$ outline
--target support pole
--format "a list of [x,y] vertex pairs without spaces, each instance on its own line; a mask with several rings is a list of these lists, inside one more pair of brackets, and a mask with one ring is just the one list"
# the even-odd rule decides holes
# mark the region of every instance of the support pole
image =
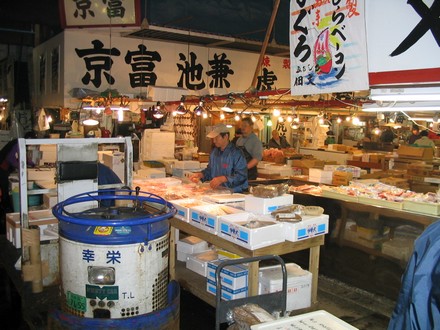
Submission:
[[270,36],[272,32],[275,20],[278,10],[280,2],[280,0],[275,0],[275,3],[273,8],[272,15],[270,19],[269,24],[262,47],[259,58],[257,64],[253,79],[251,84],[251,88],[255,89],[258,76],[266,51]]

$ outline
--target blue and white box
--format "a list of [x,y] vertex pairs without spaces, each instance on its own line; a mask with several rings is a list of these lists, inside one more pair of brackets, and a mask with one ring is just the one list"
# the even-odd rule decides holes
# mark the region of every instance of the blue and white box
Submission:
[[281,207],[288,206],[293,204],[293,194],[284,194],[284,195],[271,198],[266,198],[256,197],[252,195],[246,195],[245,200],[245,211],[252,213],[259,214],[265,214],[267,215]]
[[[242,298],[246,298],[248,294],[248,288],[242,288],[237,290],[233,290],[222,286],[221,295],[222,299],[229,301],[229,300],[233,300]],[[212,294],[215,295],[217,294],[216,289],[216,284],[209,279],[207,281],[207,291]]]
[[211,233],[216,235],[218,230],[218,220],[220,216],[230,214],[240,213],[244,213],[244,211],[239,209],[230,207],[225,205],[217,204],[212,204],[208,205],[198,206],[191,209],[191,218],[190,223],[194,226]]
[[283,226],[283,223],[275,221],[273,217],[265,215],[261,215],[257,216],[250,213],[239,213],[220,217],[218,221],[219,228],[218,235],[224,239],[232,242],[236,244],[252,250],[280,243],[285,241]]
[[174,200],[170,201],[176,209],[177,211],[175,215],[176,218],[182,220],[186,222],[190,222],[191,214],[191,208],[196,206],[209,205],[210,203],[196,199],[188,198],[184,198],[186,199],[182,199]]
[[294,242],[310,238],[317,236],[328,234],[329,217],[327,214],[323,214],[319,216],[302,216],[302,221],[296,223],[284,222],[283,225],[284,236],[286,240]]
[[[248,287],[248,269],[241,265],[228,265],[221,270],[220,277],[221,281],[221,285],[234,291],[243,289]],[[207,278],[215,284],[216,280],[215,273],[216,275],[216,270],[219,264],[225,260],[217,259],[219,260],[208,261],[208,267]]]

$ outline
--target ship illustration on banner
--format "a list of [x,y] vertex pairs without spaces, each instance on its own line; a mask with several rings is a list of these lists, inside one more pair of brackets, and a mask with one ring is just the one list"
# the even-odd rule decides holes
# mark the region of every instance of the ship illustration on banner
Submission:
[[332,60],[332,55],[330,50],[329,39],[329,29],[327,28],[321,32],[315,42],[314,51],[314,56],[315,70],[318,75],[331,73],[332,65],[333,61]]

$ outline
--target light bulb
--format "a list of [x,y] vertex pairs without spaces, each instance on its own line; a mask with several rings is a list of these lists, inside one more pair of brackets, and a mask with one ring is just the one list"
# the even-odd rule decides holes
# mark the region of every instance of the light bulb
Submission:
[[281,113],[280,110],[276,109],[273,110],[273,115],[276,117],[280,116]]
[[342,120],[339,116],[337,119],[337,122],[338,124],[342,122]]
[[278,122],[283,122],[284,121],[283,117],[278,117]]
[[271,120],[269,119],[267,122],[267,126],[270,127],[272,127],[273,124]]
[[236,120],[234,121],[239,121],[240,120],[240,116],[238,115],[239,114],[235,115],[234,119]]
[[220,116],[220,120],[224,120],[225,118],[225,117],[224,113],[221,113]]
[[287,117],[287,122],[291,123],[293,120],[294,119],[290,116]]

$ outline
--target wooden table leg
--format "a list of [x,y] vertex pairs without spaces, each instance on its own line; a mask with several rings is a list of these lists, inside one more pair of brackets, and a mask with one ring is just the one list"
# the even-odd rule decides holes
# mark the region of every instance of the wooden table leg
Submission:
[[319,263],[320,251],[320,246],[315,246],[310,248],[309,263],[309,270],[312,274],[312,282],[311,299],[312,307],[316,305],[318,302],[317,298],[318,286]]
[[249,265],[249,296],[253,296],[258,295],[259,277],[259,262],[251,262]]

